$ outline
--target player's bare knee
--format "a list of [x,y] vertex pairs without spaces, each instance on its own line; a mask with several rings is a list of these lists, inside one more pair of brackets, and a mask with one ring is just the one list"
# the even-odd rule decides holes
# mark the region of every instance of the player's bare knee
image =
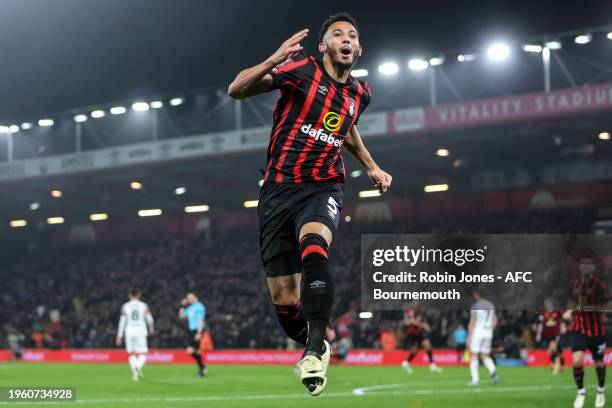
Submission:
[[280,276],[268,278],[268,282],[272,303],[276,305],[294,305],[298,303],[299,299],[299,280],[300,274],[293,274],[295,275]]
[[273,304],[278,305],[282,305],[286,306],[298,304],[299,297],[297,294],[284,291],[276,291],[271,293],[271,299]]
[[583,365],[583,362],[584,358],[583,353],[574,353],[572,358],[573,364],[575,367],[579,367]]
[[328,247],[331,245],[333,238],[333,234],[331,230],[325,224],[318,222],[309,222],[300,227],[299,238],[300,242],[308,234],[315,234],[321,236],[325,241]]

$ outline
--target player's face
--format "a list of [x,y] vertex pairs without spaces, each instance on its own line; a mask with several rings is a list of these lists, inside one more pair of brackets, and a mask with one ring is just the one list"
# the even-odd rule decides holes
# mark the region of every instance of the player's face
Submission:
[[333,64],[344,69],[350,69],[354,64],[362,52],[362,48],[359,43],[358,33],[353,25],[347,22],[340,21],[331,25],[328,29],[319,47],[320,51],[328,54]]
[[588,258],[584,258],[580,261],[579,268],[582,277],[586,279],[588,278],[588,279],[592,278],[595,270],[595,265],[592,259]]
[[189,304],[192,304],[196,302],[196,297],[195,295],[190,293],[186,297]]

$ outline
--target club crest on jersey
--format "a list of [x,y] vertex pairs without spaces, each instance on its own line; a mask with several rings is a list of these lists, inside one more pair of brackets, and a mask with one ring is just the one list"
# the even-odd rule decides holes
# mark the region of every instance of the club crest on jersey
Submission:
[[289,64],[294,62],[290,55],[285,61],[272,68],[272,72],[276,74],[277,74],[280,72],[280,68],[281,68]]
[[355,100],[351,98],[349,98],[349,108],[348,112],[350,116],[354,116],[355,112]]
[[324,85],[319,85],[318,90],[319,93],[323,95],[326,95],[328,91],[328,88]]

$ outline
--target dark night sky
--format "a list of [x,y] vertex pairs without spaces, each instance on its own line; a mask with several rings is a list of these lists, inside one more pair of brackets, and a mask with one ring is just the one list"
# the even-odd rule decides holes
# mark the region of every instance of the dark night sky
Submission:
[[344,10],[353,13],[360,26],[364,55],[359,64],[371,69],[384,58],[393,57],[404,59],[416,53],[431,53],[480,46],[494,38],[522,39],[527,37],[612,23],[612,1],[550,1],[546,0],[482,1],[351,1],[181,0],[0,0],[0,123],[8,123],[69,109],[155,95],[168,96],[195,88],[214,87],[225,89],[228,83],[240,69],[259,62],[276,49],[286,37],[306,26],[313,31],[305,46],[312,54],[316,49],[316,34],[322,21],[331,13]]

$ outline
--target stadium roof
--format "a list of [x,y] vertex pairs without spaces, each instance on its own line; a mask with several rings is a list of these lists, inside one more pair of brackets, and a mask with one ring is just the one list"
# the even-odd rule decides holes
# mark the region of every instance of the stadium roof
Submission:
[[[433,55],[449,51],[483,47],[495,39],[519,40],[539,35],[608,24],[612,21],[612,4],[608,1],[588,1],[588,7],[578,2],[540,1],[444,1],[435,3],[395,1],[374,5],[371,1],[336,2],[315,0],[307,3],[275,1],[251,2],[235,0],[179,0],[90,0],[85,8],[80,0],[57,0],[50,2],[31,0],[4,0],[0,17],[0,48],[4,57],[0,75],[0,122],[19,120],[70,109],[153,95],[170,95],[198,88],[224,89],[239,69],[259,61],[270,53],[290,34],[306,26],[314,31],[304,46],[313,53],[316,48],[316,32],[325,16],[344,9],[354,14],[360,25],[365,53],[359,64],[372,70],[382,61],[392,57],[402,63],[415,55]],[[455,80],[466,89],[460,90],[465,99],[483,97],[484,88],[478,84],[483,74],[467,66]],[[494,85],[495,90],[522,91],[507,82],[520,80],[519,88],[527,83],[523,77],[534,69],[507,64],[498,74],[506,82]],[[398,91],[411,92],[421,81],[403,81]],[[423,105],[417,99],[412,105]],[[381,95],[393,103],[389,95]]]

